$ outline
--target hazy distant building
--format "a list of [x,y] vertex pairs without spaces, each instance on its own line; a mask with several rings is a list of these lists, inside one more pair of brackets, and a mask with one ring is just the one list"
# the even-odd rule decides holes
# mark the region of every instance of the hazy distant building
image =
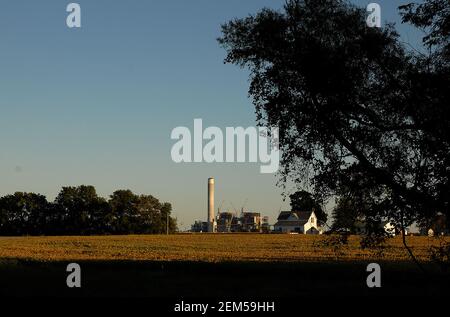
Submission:
[[241,218],[239,217],[233,217],[231,224],[231,232],[240,232],[242,231]]
[[233,219],[237,217],[235,217],[234,213],[230,212],[222,212],[218,214],[217,225],[217,232],[225,233],[226,232],[232,232],[232,229]]
[[268,222],[268,217],[261,217],[261,214],[256,212],[244,212],[242,207],[240,216],[237,216],[237,211],[233,212],[220,212],[220,206],[216,217],[214,210],[214,192],[215,182],[214,178],[210,177],[207,184],[207,218],[205,222],[197,221],[191,226],[191,232],[219,232],[223,233],[232,232],[270,232],[270,226]]
[[208,224],[207,222],[199,221],[195,221],[193,225],[191,225],[191,232],[208,232]]
[[[250,232],[258,232],[269,233],[271,228],[269,221],[269,217],[266,216],[262,217],[260,213],[254,212],[242,212],[240,216],[236,216],[236,212],[221,212],[219,211],[215,220],[212,222],[214,226],[214,232],[225,233]],[[191,232],[209,232],[209,222],[196,221],[191,227]]]
[[268,216],[264,216],[262,219],[261,230],[264,233],[268,233],[272,230],[271,229],[269,222],[269,218]]
[[243,212],[241,218],[242,231],[245,232],[260,232],[261,230],[262,221],[261,214],[256,212]]

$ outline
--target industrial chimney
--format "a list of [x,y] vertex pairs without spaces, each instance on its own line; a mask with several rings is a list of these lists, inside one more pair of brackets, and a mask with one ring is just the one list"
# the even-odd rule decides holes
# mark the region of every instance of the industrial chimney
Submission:
[[209,178],[208,181],[208,212],[207,216],[208,232],[213,232],[215,231],[215,227],[214,206],[214,178]]

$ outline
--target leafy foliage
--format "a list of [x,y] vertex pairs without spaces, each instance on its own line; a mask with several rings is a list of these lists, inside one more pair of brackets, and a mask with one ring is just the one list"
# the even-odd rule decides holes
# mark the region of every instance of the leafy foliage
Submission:
[[358,231],[357,230],[356,225],[358,220],[362,220],[363,214],[362,210],[360,209],[350,197],[342,197],[339,198],[335,207],[332,212],[333,220],[332,230],[338,232],[342,231],[354,234]]
[[365,23],[366,11],[343,0],[288,0],[281,12],[264,9],[255,15],[230,21],[222,26],[222,37],[218,40],[227,52],[225,62],[250,69],[250,84],[249,93],[253,99],[259,124],[280,127],[280,147],[282,151],[282,181],[290,179],[299,184],[309,183],[315,196],[321,196],[324,200],[335,195],[363,196],[365,216],[375,219],[385,217],[405,226],[424,218],[429,218],[438,212],[448,213],[450,194],[450,94],[449,86],[450,69],[445,49],[448,42],[448,17],[450,1],[427,0],[423,6],[405,7],[404,21],[417,26],[427,26],[431,31],[423,41],[434,48],[427,57],[401,42],[393,26],[389,24],[382,28],[368,28]]
[[289,196],[290,198],[291,209],[294,211],[309,211],[313,210],[317,217],[320,224],[325,224],[327,220],[327,215],[323,209],[321,204],[317,201],[314,198],[309,192],[305,191],[297,191]]
[[403,22],[408,22],[421,29],[426,34],[423,39],[424,44],[426,45],[431,49],[437,47],[436,53],[442,53],[442,61],[448,62],[450,55],[450,8],[448,0],[428,0],[421,4],[413,3],[403,5],[399,7],[403,16]]
[[42,234],[47,224],[51,220],[46,216],[50,210],[49,205],[45,197],[41,195],[30,193],[23,193],[17,192],[17,193],[0,198],[0,232],[4,235],[21,235],[32,234],[37,235]]

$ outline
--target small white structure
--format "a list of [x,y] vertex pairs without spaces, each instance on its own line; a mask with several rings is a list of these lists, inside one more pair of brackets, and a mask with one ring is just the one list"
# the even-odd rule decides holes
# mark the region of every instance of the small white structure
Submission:
[[274,232],[289,233],[315,234],[321,234],[322,232],[318,224],[318,221],[314,211],[282,211],[279,215],[276,222],[274,226]]
[[[398,228],[393,222],[389,221],[383,221],[379,223],[379,227],[383,229],[387,236],[394,237],[398,234],[402,235],[401,234],[401,229]],[[366,222],[363,220],[357,220],[355,223],[355,228],[356,234],[367,234]],[[406,228],[404,230],[406,236],[408,232]]]
[[396,234],[396,227],[390,222],[386,222],[383,226],[383,228],[386,234],[392,237],[394,237]]

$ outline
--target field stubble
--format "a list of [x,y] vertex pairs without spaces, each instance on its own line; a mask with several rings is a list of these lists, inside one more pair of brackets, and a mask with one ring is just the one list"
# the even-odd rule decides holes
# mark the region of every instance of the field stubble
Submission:
[[[359,236],[351,236],[347,244],[337,249],[333,246],[328,246],[324,243],[327,236],[267,234],[177,234],[167,236],[162,235],[94,236],[36,237],[0,237],[0,259],[11,259],[41,261],[81,261],[92,260],[99,261],[110,260],[155,261],[200,261],[207,262],[240,261],[286,262],[343,261],[370,261],[374,260],[393,261],[406,261],[410,259],[402,244],[401,238],[397,237],[388,239],[382,253],[375,250],[361,249]],[[429,247],[439,245],[439,239],[424,237],[407,237],[407,242],[418,259],[425,262],[430,261]],[[449,237],[445,241],[450,242]]]

